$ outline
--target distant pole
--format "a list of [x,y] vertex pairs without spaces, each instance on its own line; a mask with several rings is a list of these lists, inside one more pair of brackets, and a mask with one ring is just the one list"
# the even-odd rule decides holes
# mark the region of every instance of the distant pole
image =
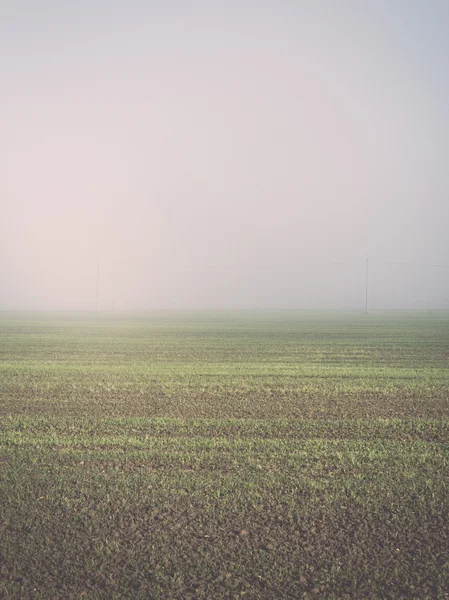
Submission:
[[97,266],[96,285],[96,311],[98,311],[98,306],[99,288],[99,260],[97,260]]
[[112,311],[116,310],[115,309],[115,297],[116,279],[113,273],[112,280]]
[[368,286],[369,266],[369,260],[370,259],[366,258],[366,263],[365,282],[365,313],[368,314]]

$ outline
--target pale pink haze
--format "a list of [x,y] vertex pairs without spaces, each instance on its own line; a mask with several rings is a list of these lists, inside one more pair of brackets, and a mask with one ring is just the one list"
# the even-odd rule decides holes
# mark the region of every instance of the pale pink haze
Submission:
[[370,298],[373,308],[449,308],[449,269],[425,265],[449,265],[449,3],[424,1],[184,2],[3,0],[0,7],[0,309],[95,309],[97,259],[100,265],[99,308],[364,308],[365,258],[370,258]]

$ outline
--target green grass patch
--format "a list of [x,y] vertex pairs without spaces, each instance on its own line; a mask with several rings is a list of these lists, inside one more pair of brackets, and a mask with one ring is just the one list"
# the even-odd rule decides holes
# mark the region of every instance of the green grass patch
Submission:
[[177,598],[181,599],[212,598],[416,598],[449,598],[449,378],[449,322],[446,315],[344,315],[289,313],[205,313],[113,315],[2,315],[0,323],[0,598]]

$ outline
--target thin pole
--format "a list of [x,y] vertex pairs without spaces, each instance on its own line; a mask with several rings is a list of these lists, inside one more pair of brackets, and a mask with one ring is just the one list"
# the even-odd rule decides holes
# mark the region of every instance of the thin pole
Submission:
[[98,306],[99,288],[99,260],[97,260],[97,266],[96,285],[96,311],[98,311]]
[[114,273],[112,276],[112,311],[116,310],[115,309],[115,296],[116,278]]
[[370,259],[366,258],[366,263],[365,282],[365,312],[367,315],[368,311],[368,286],[369,266],[369,260]]

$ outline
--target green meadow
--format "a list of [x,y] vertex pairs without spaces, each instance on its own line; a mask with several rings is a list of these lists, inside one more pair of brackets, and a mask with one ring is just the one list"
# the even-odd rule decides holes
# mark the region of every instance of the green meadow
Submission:
[[209,599],[411,598],[416,600],[449,598],[449,318],[448,312],[371,314],[287,311],[267,312],[212,312],[91,313],[0,313],[0,598]]

